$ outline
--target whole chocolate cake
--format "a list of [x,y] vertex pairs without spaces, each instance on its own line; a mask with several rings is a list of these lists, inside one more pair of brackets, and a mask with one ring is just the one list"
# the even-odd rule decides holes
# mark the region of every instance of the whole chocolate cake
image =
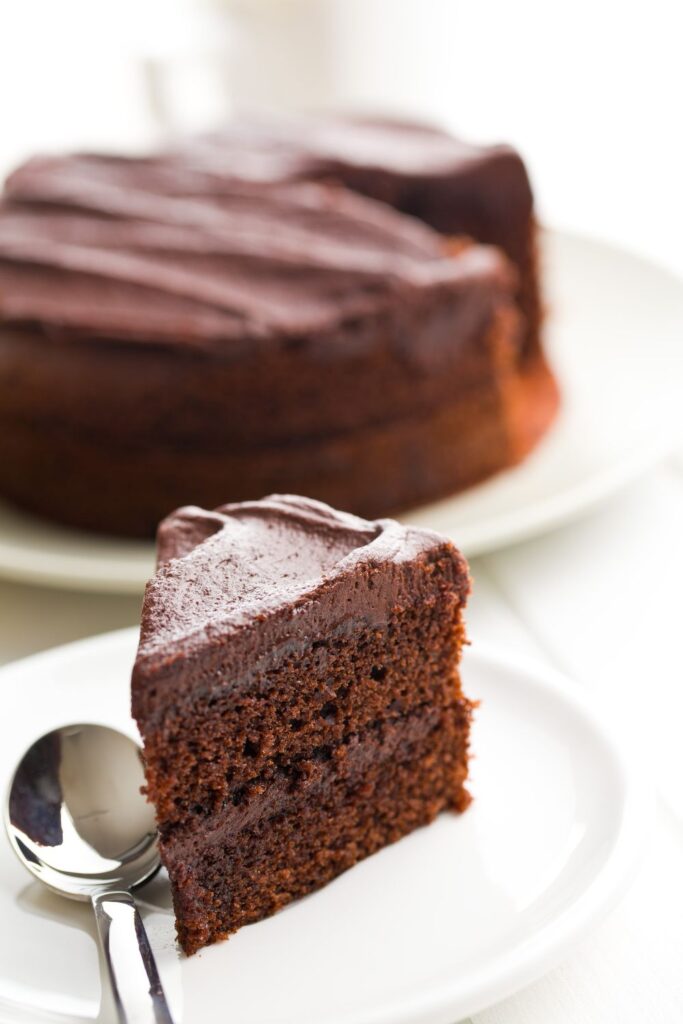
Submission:
[[390,520],[369,522],[303,498],[272,496],[260,501],[228,505],[211,512],[189,507],[172,514],[159,528],[159,569],[146,588],[139,648],[132,677],[132,706],[143,739],[148,795],[156,807],[162,859],[171,881],[179,941],[188,954],[278,910],[292,900],[313,891],[365,857],[432,820],[443,809],[462,811],[469,803],[466,781],[471,705],[462,694],[457,665],[464,638],[462,612],[470,588],[466,563],[448,540],[429,531],[403,527]]
[[[189,502],[212,507],[225,498],[240,500],[274,490],[299,491],[367,516],[397,512],[466,487],[523,458],[544,432],[557,406],[557,391],[540,348],[531,197],[523,164],[512,150],[471,148],[433,130],[414,126],[332,119],[282,125],[246,124],[150,158],[87,156],[34,159],[10,176],[0,206],[0,494],[37,513],[84,528],[149,537],[170,508]],[[481,247],[464,236],[494,244]]]

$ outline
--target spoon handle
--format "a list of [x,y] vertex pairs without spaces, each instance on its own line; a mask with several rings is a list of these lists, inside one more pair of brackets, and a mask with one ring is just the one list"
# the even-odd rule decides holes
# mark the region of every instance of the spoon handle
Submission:
[[173,1024],[149,940],[132,895],[127,891],[113,891],[93,895],[92,900],[100,941],[111,984],[112,993],[120,1024]]

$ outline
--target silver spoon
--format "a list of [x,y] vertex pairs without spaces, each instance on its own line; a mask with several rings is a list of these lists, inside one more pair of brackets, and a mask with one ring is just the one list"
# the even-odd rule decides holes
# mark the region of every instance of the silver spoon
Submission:
[[146,931],[130,891],[150,878],[160,866],[153,810],[140,791],[144,778],[139,748],[134,741],[118,731],[98,725],[72,725],[47,733],[28,749],[15,771],[5,805],[5,823],[12,847],[26,868],[54,891],[71,898],[92,902],[103,956],[108,971],[114,1005],[121,1024],[173,1024]]

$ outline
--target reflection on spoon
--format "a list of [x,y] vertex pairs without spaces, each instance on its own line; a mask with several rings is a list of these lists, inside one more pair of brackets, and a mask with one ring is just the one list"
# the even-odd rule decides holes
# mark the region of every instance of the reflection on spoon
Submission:
[[139,748],[130,738],[114,730],[93,724],[63,727],[42,737],[27,751],[15,771],[5,809],[5,823],[12,846],[25,867],[52,890],[76,900],[90,900],[95,912],[98,934],[110,980],[115,1009],[122,1024],[173,1024],[145,928],[129,890],[149,879],[159,867],[154,814],[141,792],[144,779]]

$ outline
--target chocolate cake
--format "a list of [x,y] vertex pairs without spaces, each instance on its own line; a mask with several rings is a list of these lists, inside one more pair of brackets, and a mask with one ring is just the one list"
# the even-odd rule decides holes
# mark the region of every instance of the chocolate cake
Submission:
[[[469,486],[522,459],[544,433],[556,410],[557,392],[540,347],[531,196],[522,161],[507,147],[473,148],[422,127],[332,119],[303,128],[243,125],[148,158],[88,156],[34,159],[10,176],[0,206],[0,495],[40,514],[83,528],[148,537],[168,510],[190,501],[208,507],[277,490],[298,491],[368,517],[398,512]],[[482,247],[464,235],[494,243]]]
[[140,643],[132,678],[132,706],[143,739],[148,795],[156,806],[162,860],[170,877],[180,944],[188,955],[325,884],[355,863],[431,820],[444,809],[462,811],[470,801],[465,787],[471,706],[460,689],[458,662],[464,638],[462,612],[470,586],[466,563],[448,540],[429,531],[404,527],[390,520],[366,521],[303,498],[273,496],[260,501],[226,505],[212,512],[190,507],[178,510],[161,524],[158,541],[159,568],[145,591]]
[[524,316],[527,355],[539,355],[541,310],[536,255],[536,229],[531,188],[525,166],[518,153],[508,145],[481,146],[465,142],[432,125],[396,119],[327,114],[302,117],[236,119],[221,131],[193,141],[191,149],[178,149],[175,157],[214,176],[214,182],[233,175],[262,181],[333,180],[427,223],[442,235],[470,238],[499,247],[518,268],[517,297]]

